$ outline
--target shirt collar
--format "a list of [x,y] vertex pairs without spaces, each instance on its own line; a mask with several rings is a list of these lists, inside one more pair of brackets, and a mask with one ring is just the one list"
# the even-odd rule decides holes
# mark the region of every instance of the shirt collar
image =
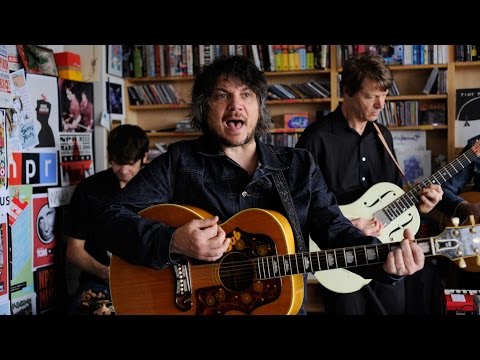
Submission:
[[[273,170],[286,170],[290,167],[283,163],[278,159],[277,155],[271,146],[267,145],[261,141],[256,137],[257,148],[258,158],[259,164],[268,169]],[[226,156],[222,149],[218,145],[216,141],[211,139],[211,137],[204,135],[197,139],[194,146],[196,151],[200,154],[207,157],[221,157]]]
[[[334,118],[333,116],[334,121],[332,121],[332,132],[351,131],[356,133],[357,132],[352,129],[351,129],[346,118],[341,110],[341,105],[339,105],[334,111]],[[376,133],[376,131],[372,123],[369,121],[366,126],[364,134],[364,136],[371,133]]]

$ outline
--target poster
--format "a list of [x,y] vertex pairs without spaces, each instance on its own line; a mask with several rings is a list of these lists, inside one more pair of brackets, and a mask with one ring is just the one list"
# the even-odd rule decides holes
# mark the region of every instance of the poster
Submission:
[[59,106],[58,97],[57,78],[49,76],[33,74],[27,74],[27,86],[31,103],[34,110],[32,110],[35,128],[35,133],[38,143],[35,148],[58,148],[59,138]]
[[63,79],[58,79],[59,93],[59,97],[61,113],[60,132],[92,132],[94,129],[93,84],[94,83],[88,83]]
[[8,241],[7,237],[8,235],[6,223],[2,223],[0,226],[0,303],[2,303],[8,299],[9,285],[9,268],[8,263],[9,265],[8,254]]
[[55,278],[54,266],[49,266],[37,270],[34,277],[35,289],[37,304],[37,313],[41,314],[54,309],[55,305],[56,305]]
[[12,259],[10,292],[13,306],[13,300],[31,292],[33,292],[32,245],[32,186],[23,185],[21,186],[11,186],[8,188],[10,192],[11,206],[8,216],[8,220],[11,231],[11,253]]
[[92,141],[92,133],[60,133],[60,154],[61,180],[61,185],[64,186],[75,185],[81,182],[85,178],[94,174]]
[[49,208],[47,194],[33,194],[33,220],[32,224],[33,242],[33,268],[35,269],[49,265],[54,264],[54,249],[57,245],[55,230],[56,212],[55,208]]
[[474,89],[457,89],[456,96],[456,110],[455,133],[455,147],[460,148],[464,148],[470,138],[479,134],[480,134],[480,88],[476,88]]
[[20,151],[28,150],[38,144],[38,139],[35,134],[35,128],[30,100],[27,88],[24,69],[22,69],[10,74],[13,87],[13,108],[7,111],[7,121],[8,147],[9,151],[15,150]]

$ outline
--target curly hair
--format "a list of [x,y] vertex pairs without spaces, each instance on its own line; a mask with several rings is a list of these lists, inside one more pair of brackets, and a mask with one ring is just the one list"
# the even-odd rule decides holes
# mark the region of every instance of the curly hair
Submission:
[[266,105],[267,93],[268,85],[263,72],[258,69],[254,63],[247,58],[242,56],[219,56],[212,63],[204,66],[196,78],[192,90],[192,101],[190,114],[189,114],[192,127],[206,134],[210,132],[208,124],[208,114],[210,110],[210,100],[217,82],[221,76],[232,77],[249,87],[257,96],[259,108],[259,117],[255,132],[259,136],[267,134],[272,124],[272,117]]

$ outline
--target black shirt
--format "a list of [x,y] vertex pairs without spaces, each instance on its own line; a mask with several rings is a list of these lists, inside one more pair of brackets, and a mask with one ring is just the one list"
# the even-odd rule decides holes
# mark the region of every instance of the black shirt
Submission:
[[[349,125],[341,110],[341,105],[335,110],[324,118],[309,125],[302,134],[296,146],[311,151],[314,158],[319,165],[328,188],[334,193],[340,205],[352,203],[364,194],[371,186],[380,182],[390,182],[402,187],[402,178],[396,166],[380,140],[372,123],[368,122],[362,136],[352,129]],[[391,151],[395,155],[391,133],[384,125],[378,125]]]
[[[110,259],[105,249],[97,242],[93,240],[92,232],[96,231],[94,224],[95,219],[101,211],[109,198],[120,190],[120,185],[117,177],[110,168],[86,178],[76,187],[69,206],[69,214],[67,231],[67,235],[81,240],[85,240],[85,249],[91,256],[104,265],[110,266]],[[99,279],[88,273],[82,272],[80,281],[94,278],[98,281]]]

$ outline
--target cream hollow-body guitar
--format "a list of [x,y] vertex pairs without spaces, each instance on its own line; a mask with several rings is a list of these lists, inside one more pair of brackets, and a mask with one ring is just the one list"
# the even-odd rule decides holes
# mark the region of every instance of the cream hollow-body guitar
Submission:
[[352,219],[359,218],[370,219],[376,216],[385,226],[379,239],[382,243],[397,242],[403,240],[403,230],[407,228],[411,229],[415,234],[418,230],[420,225],[420,217],[417,209],[415,205],[419,203],[420,199],[420,193],[424,187],[430,184],[437,184],[441,185],[458,173],[464,168],[475,160],[480,154],[480,142],[477,141],[469,150],[415,186],[406,193],[399,187],[392,183],[384,182],[376,184],[369,189],[366,193],[353,203],[340,206],[341,211],[347,218]]
[[[375,244],[312,252],[296,253],[292,231],[286,217],[274,211],[252,208],[241,211],[220,225],[232,240],[230,247],[220,259],[214,262],[198,261],[184,257],[176,264],[161,270],[131,264],[116,256],[112,256],[110,272],[110,286],[113,303],[117,314],[214,315],[231,314],[242,315],[276,315],[297,314],[302,304],[304,292],[303,274],[317,271],[383,263],[389,252],[399,244]],[[455,260],[462,256],[474,255],[479,252],[480,243],[475,236],[476,227],[446,228],[440,236],[415,240],[426,255],[443,255]],[[207,212],[196,207],[168,204],[151,206],[139,213],[142,217],[178,227],[191,220],[213,217]]]
[[[349,219],[361,218],[368,219],[376,217],[384,224],[384,229],[378,238],[383,243],[400,242],[403,238],[404,229],[409,228],[413,233],[417,232],[420,226],[420,215],[415,205],[420,201],[420,193],[424,187],[431,183],[441,185],[476,159],[480,154],[480,143],[478,140],[470,149],[438,171],[424,180],[406,193],[397,185],[386,182],[375,184],[366,193],[353,203],[340,206],[342,213]],[[314,274],[318,281],[327,288],[333,291],[341,293],[348,293],[356,291],[371,281],[344,269],[340,269]],[[310,249],[314,250],[318,248],[314,242],[310,240]]]

